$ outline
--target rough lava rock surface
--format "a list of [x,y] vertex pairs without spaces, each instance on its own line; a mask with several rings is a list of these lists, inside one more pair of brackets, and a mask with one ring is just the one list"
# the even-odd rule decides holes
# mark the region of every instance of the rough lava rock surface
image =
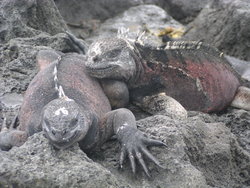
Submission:
[[[152,148],[151,150],[164,167],[164,169],[158,168],[153,164],[149,163],[152,179],[150,180],[143,174],[142,169],[138,168],[136,177],[132,174],[128,162],[124,164],[124,169],[119,169],[118,161],[120,148],[117,141],[110,141],[103,146],[99,151],[94,152],[89,155],[90,159],[76,146],[67,150],[61,151],[55,150],[42,135],[42,133],[36,134],[30,138],[24,145],[19,148],[14,148],[8,152],[0,152],[0,185],[16,185],[20,187],[25,184],[32,186],[57,187],[55,186],[89,187],[93,186],[98,187],[103,187],[107,186],[114,187],[172,187],[170,188],[188,187],[192,188],[197,187],[245,187],[249,186],[250,179],[248,175],[248,171],[250,167],[250,155],[239,146],[234,135],[230,131],[223,123],[207,123],[202,119],[209,115],[203,114],[196,114],[184,121],[174,120],[166,116],[159,115],[146,118],[138,121],[139,128],[153,137],[161,139],[167,144],[167,148]],[[211,117],[206,117],[210,121],[214,121]]]
[[94,0],[84,0],[86,1],[78,0],[71,1],[65,0],[55,0],[55,2],[64,19],[68,23],[75,23],[73,24],[82,23],[91,20],[99,20],[102,22],[107,19],[112,18],[122,13],[131,7],[145,4],[156,5],[162,8],[167,11],[170,15],[180,22],[185,23],[192,21],[197,14],[212,0],[152,0]]
[[103,21],[116,15],[133,6],[135,6],[143,3],[143,1],[141,0],[88,0],[83,0],[85,1],[79,0],[70,1],[66,0],[55,0],[55,2],[65,21],[71,23],[69,22],[77,23],[82,21],[83,20],[98,19]]
[[116,187],[122,187],[123,185],[107,170],[87,157],[85,153],[81,151],[78,146],[73,147],[68,150],[55,150],[41,132],[29,138],[29,140],[20,148],[15,147],[10,152],[0,152],[1,167],[0,170],[0,187],[77,187]]
[[225,53],[229,55],[234,56],[246,60],[250,61],[250,52],[249,54],[250,46],[250,4],[248,0],[214,0],[211,5],[203,9],[195,20],[189,24],[189,30],[185,36],[185,39],[198,40],[203,40],[208,43],[216,47],[221,50]]
[[206,5],[210,3],[213,0],[171,0],[165,1],[163,0],[159,2],[158,5],[165,9],[173,18],[181,22],[182,23],[188,23],[192,21]]
[[250,153],[250,112],[243,110],[229,109],[227,113],[222,115],[218,116],[217,121],[224,122],[229,129],[230,127],[231,132],[236,135],[238,141],[242,148],[243,148]]
[[189,156],[192,164],[198,168],[202,172],[203,172],[209,185],[216,187],[245,187],[250,186],[249,182],[250,178],[249,174],[250,166],[250,153],[245,150],[238,144],[237,139],[231,132],[230,128],[227,128],[224,123],[219,123],[216,116],[212,117],[207,114],[199,113],[194,116],[189,118],[190,123],[187,128],[183,127],[184,129],[184,138],[187,145],[187,153]]
[[53,35],[62,32],[64,32],[67,27],[53,1],[49,0],[18,0],[20,1],[12,0],[2,0],[0,3],[0,43],[6,42],[13,38],[22,37],[29,37],[34,36],[42,32],[46,32]]
[[93,41],[97,38],[104,37],[117,36],[117,31],[118,33],[119,28],[124,28],[129,29],[129,32],[125,33],[129,39],[135,39],[138,35],[138,33],[143,33],[141,32],[146,31],[143,42],[147,45],[147,44],[159,46],[161,45],[161,39],[157,35],[164,29],[168,27],[179,28],[183,28],[184,31],[184,26],[170,16],[161,8],[155,5],[141,5],[132,7],[120,14],[112,18],[108,19],[103,23],[101,24],[99,28],[90,35],[90,40]]
[[[167,142],[168,148],[156,148],[152,151],[159,159],[166,169],[160,169],[150,163],[151,173],[153,177],[152,180],[148,180],[146,176],[142,173],[142,169],[138,168],[138,175],[134,178],[127,162],[123,170],[118,170],[119,148],[117,142],[111,142],[103,146],[102,150],[97,153],[92,153],[91,157],[95,162],[90,159],[76,146],[67,150],[58,151],[53,148],[43,136],[42,134],[36,134],[30,138],[24,145],[19,148],[14,148],[8,152],[1,152],[0,155],[0,186],[15,185],[19,187],[27,184],[31,187],[36,187],[40,186],[47,187],[63,187],[67,186],[72,187],[146,187],[169,187],[173,188],[186,187],[209,187],[206,183],[205,179],[201,172],[192,166],[184,150],[185,144],[182,138],[181,133],[177,128],[175,123],[169,118],[162,116],[157,116],[140,121],[138,125],[147,132]],[[157,125],[152,128],[152,123]]]

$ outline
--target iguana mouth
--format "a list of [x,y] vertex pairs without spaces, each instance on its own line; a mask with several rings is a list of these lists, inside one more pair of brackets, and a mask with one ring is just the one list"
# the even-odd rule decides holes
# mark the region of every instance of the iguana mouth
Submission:
[[57,140],[49,139],[54,146],[59,149],[65,149],[69,147],[75,143],[77,142],[77,137],[78,139],[79,135],[77,131],[75,131],[70,137],[66,138],[61,138],[63,139],[59,141]]
[[68,136],[67,137],[63,137],[63,136],[59,139],[55,137],[49,128],[46,128],[44,129],[45,135],[50,142],[57,148],[60,149],[64,149],[70,146],[76,142],[78,137],[80,136],[79,131],[75,130],[72,130]]
[[95,66],[87,67],[88,74],[89,72],[90,74],[98,76],[99,75],[103,75],[103,76],[107,73],[111,73],[119,66],[117,65],[110,65],[106,66],[101,66],[103,67],[99,66]]

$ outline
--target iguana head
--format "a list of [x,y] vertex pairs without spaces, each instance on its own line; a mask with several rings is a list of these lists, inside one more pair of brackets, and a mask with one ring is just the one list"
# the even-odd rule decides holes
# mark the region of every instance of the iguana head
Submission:
[[89,124],[88,119],[85,114],[81,113],[81,111],[79,107],[75,101],[71,99],[66,100],[61,98],[52,101],[45,106],[43,111],[42,126],[45,135],[54,146],[59,149],[63,149],[68,147],[82,139],[87,133],[89,128]]
[[136,65],[134,57],[133,46],[127,40],[120,38],[115,37],[113,38],[108,38],[100,39],[91,44],[87,53],[88,59],[86,65],[87,70],[90,75],[97,78],[107,78],[126,81],[132,78],[136,71]]

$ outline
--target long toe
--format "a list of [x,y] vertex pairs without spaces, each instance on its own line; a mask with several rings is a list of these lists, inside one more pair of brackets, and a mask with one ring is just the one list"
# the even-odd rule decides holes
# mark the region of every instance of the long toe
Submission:
[[151,177],[149,173],[148,169],[143,159],[142,155],[143,154],[138,151],[134,152],[136,153],[136,157],[140,164],[142,166],[144,171],[149,178]]

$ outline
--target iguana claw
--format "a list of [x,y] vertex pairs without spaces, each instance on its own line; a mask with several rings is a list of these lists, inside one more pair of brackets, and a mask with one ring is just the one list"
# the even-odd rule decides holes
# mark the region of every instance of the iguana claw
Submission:
[[157,159],[148,151],[147,147],[150,146],[165,146],[167,145],[158,140],[147,138],[141,131],[134,129],[133,130],[129,130],[130,134],[126,134],[126,137],[121,138],[122,149],[121,147],[120,161],[119,161],[121,169],[123,166],[123,164],[125,160],[126,156],[128,156],[131,165],[132,171],[135,175],[136,169],[136,165],[135,160],[137,160],[142,167],[145,173],[148,177],[151,177],[148,169],[146,164],[144,160],[144,155],[148,158],[158,166],[162,168],[164,168],[163,167]]

